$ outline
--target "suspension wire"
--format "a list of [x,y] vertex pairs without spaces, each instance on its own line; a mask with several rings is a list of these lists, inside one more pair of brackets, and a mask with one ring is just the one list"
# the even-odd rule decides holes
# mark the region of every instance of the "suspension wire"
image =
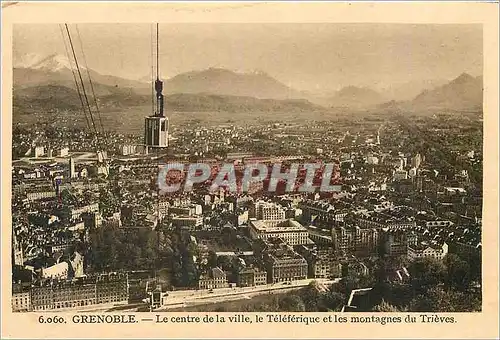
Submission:
[[157,69],[156,68],[157,74],[157,79],[159,79],[160,66],[159,65],[159,23],[157,23],[156,26],[156,47],[157,53],[156,57],[157,61],[156,63]]
[[151,24],[150,29],[151,49],[151,95],[152,113],[156,112],[155,111],[155,96],[154,91],[155,93],[154,80],[154,60],[155,62],[154,53],[154,41],[153,24]]
[[84,51],[82,41],[78,27],[78,25],[74,25],[77,33],[77,37],[79,41],[81,51],[89,82],[96,109],[98,115],[99,123],[101,128],[101,132],[104,136],[105,133],[104,128],[102,122],[101,114],[99,108],[96,95],[95,94],[94,88],[87,62]]
[[76,55],[71,37],[71,35],[67,24],[65,24],[66,29],[68,36],[70,45],[75,63],[78,75],[81,83],[82,89],[86,104],[87,108],[88,108],[92,124],[92,126],[96,135],[95,134],[96,142],[96,148],[98,147],[97,142],[98,142],[98,138],[97,136],[98,132],[95,123],[92,113],[89,101],[86,92],[84,83],[80,69]]
[[[158,44],[159,46],[158,31],[158,24],[157,22],[156,29],[156,65],[157,79],[160,79],[158,78],[159,70],[159,49]],[[160,189],[158,183],[157,186],[157,209],[158,222],[159,224],[160,211],[159,213],[160,201]],[[160,173],[160,165],[159,148],[156,148],[155,153],[156,153],[157,161],[157,169],[159,175]],[[157,235],[158,242],[157,247],[157,261],[155,262],[158,262],[159,250],[159,235]],[[158,127],[159,130],[161,130],[161,122],[158,121],[159,126]],[[155,272],[155,277],[156,275],[156,270]],[[153,82],[153,86],[154,88],[154,84]]]
[[[157,79],[159,79],[159,25],[157,22],[156,27],[156,65]],[[160,219],[160,214],[159,210],[160,206],[160,188],[157,183],[157,212],[158,224]],[[160,175],[160,148],[155,148],[158,175]],[[159,242],[160,238],[160,234],[157,234],[157,255],[156,263],[158,266],[159,258],[159,248],[160,244]],[[159,126],[158,127],[159,131],[161,131],[161,123],[162,122],[158,121]],[[155,277],[157,277],[157,270],[155,270]],[[155,98],[154,92],[152,97]],[[153,88],[154,86],[154,80],[153,83]],[[161,230],[158,231],[161,233]]]
[[[75,49],[73,45],[73,42],[71,38],[71,34],[69,29],[68,24],[64,24],[66,28],[66,32],[68,33],[68,37],[69,43],[71,47],[71,51],[73,52],[73,57],[75,60],[76,69],[78,72],[78,76],[81,82],[83,95],[89,111],[90,119],[92,123],[92,127],[94,128],[94,145],[96,150],[97,162],[100,163],[99,159],[99,155],[101,155],[105,164],[107,164],[106,160],[102,151],[102,144],[99,138],[99,133],[96,126],[92,112],[87,94],[85,90],[85,84],[83,80],[81,70],[80,72],[80,67],[78,64],[78,59],[76,56]],[[101,150],[101,154],[100,152],[99,148]]]
[[90,130],[92,128],[86,111],[84,102],[76,76],[76,74],[72,63],[67,44],[64,34],[64,31],[62,25],[59,25],[60,30],[64,45],[64,46],[68,60],[70,64],[70,68],[72,73],[76,88],[77,93],[81,104],[87,126]]

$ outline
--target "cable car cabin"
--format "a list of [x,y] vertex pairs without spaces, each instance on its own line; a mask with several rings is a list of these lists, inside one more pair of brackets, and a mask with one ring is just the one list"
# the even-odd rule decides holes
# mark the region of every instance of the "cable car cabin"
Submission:
[[169,122],[167,117],[161,116],[150,116],[145,118],[145,137],[144,142],[146,146],[151,147],[168,147],[168,128]]

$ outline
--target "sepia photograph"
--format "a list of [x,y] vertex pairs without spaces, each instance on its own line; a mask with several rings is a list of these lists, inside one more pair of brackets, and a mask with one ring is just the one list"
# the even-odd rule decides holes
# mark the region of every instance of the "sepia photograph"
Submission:
[[139,312],[478,312],[482,311],[483,108],[483,32],[481,24],[283,23],[147,23],[19,24],[13,25],[12,174],[12,312],[66,311]]

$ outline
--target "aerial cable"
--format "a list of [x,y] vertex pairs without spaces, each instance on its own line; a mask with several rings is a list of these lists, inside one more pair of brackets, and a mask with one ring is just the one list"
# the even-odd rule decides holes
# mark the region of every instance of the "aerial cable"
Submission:
[[157,52],[156,57],[157,61],[156,63],[157,79],[159,79],[159,73],[160,69],[159,64],[159,23],[157,23],[156,26],[156,46]]
[[64,31],[62,27],[62,25],[59,25],[67,57],[70,64],[70,68],[72,73],[76,88],[77,93],[82,106],[82,108],[87,126],[90,130],[92,128],[86,111],[85,106],[82,95],[80,91],[80,87],[78,84],[78,80],[77,80],[75,71],[73,67],[73,62],[72,64],[71,59],[66,41],[66,39],[64,35]]
[[[156,27],[156,66],[157,80],[159,80],[159,25],[157,22]],[[156,206],[157,214],[157,223],[160,224],[160,213],[159,209],[160,205],[160,188],[157,183],[157,208]],[[157,245],[155,273],[155,279],[157,279],[157,270],[156,266],[158,265],[159,251],[159,241],[160,237],[157,234]],[[159,149],[155,148],[157,167],[158,171],[160,168],[160,162]],[[154,80],[152,83],[154,89],[155,87]],[[153,106],[153,112],[155,112],[154,105]],[[153,91],[153,97],[154,99],[155,96]],[[153,103],[156,101],[153,99]],[[160,124],[161,127],[161,123]]]
[[154,80],[154,59],[155,61],[154,52],[154,40],[153,25],[151,25],[150,29],[151,49],[151,94],[152,108],[152,112],[154,112],[155,108],[155,96],[154,91],[155,93]]
[[76,24],[75,27],[77,34],[84,63],[84,65],[86,69],[92,94],[94,101],[94,102],[98,116],[99,122],[101,129],[102,134],[104,134],[104,130],[102,122],[101,115],[98,104],[96,95],[95,94],[94,88],[90,73],[86,59],[84,51],[83,46],[78,27]]
[[[99,149],[101,145],[97,128],[94,119],[91,108],[85,88],[84,82],[82,76],[76,55],[69,28],[67,24],[65,24],[66,29],[70,45],[75,63],[78,74],[80,80],[85,101],[89,111],[90,118],[95,135],[94,136],[94,143],[96,150],[96,154],[98,158],[99,163]],[[104,160],[105,164],[106,162],[105,158]],[[103,154],[100,155],[104,156]]]
[[81,84],[83,93],[87,107],[88,108],[92,124],[92,126],[96,134],[96,142],[97,140],[97,133],[98,133],[92,113],[90,106],[90,105],[86,92],[83,79],[81,73],[72,41],[70,32],[67,24],[65,24],[65,26],[67,33],[70,45],[75,63],[77,71]]

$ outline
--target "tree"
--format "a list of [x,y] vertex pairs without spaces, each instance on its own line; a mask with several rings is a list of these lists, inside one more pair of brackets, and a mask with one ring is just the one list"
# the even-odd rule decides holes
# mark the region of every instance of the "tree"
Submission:
[[377,282],[377,278],[372,275],[359,275],[358,278],[358,282],[357,284],[359,288],[373,287]]
[[141,255],[146,259],[145,266],[149,268],[155,269],[159,267],[159,262],[158,241],[159,243],[158,237],[156,233],[151,231],[147,234],[146,246],[143,250]]
[[183,285],[187,287],[194,287],[198,285],[198,281],[199,277],[197,269],[195,264],[193,260],[193,257],[188,254],[183,259]]
[[209,268],[213,268],[217,266],[217,256],[215,252],[216,251],[210,250],[208,254],[208,261],[207,265]]
[[381,303],[373,307],[373,311],[378,312],[401,312],[405,310],[403,309],[401,309],[393,305],[389,304],[386,300],[382,299]]
[[226,256],[219,256],[217,259],[217,265],[223,270],[228,271],[232,270],[232,262],[230,257]]
[[468,262],[470,265],[470,271],[471,279],[472,281],[481,282],[482,280],[482,259],[480,254],[474,254],[469,257]]
[[301,298],[306,307],[307,311],[318,311],[318,303],[320,296],[319,292],[317,288],[317,282],[315,281],[311,281],[308,286],[301,290],[300,293]]
[[322,292],[320,300],[318,304],[318,311],[322,312],[329,311],[340,311],[346,302],[346,296],[339,292],[331,291],[327,291],[323,293]]
[[446,266],[447,272],[445,283],[446,283],[447,287],[456,289],[461,291],[465,291],[469,288],[471,281],[470,268],[469,264],[458,256],[454,254],[449,254],[445,257],[444,262]]
[[476,312],[481,310],[481,301],[479,297],[472,294],[464,293],[459,291],[451,290],[447,291],[440,287],[433,287],[427,292],[418,296],[411,301],[410,306],[410,311],[419,312]]
[[180,261],[180,258],[176,257],[172,258],[171,266],[173,274],[172,282],[174,286],[179,287],[183,286],[182,285],[182,265]]
[[436,259],[427,257],[425,258],[417,259],[410,265],[409,270],[411,278],[411,285],[413,289],[416,294],[420,294],[425,292],[429,289],[436,286],[444,281],[446,269],[443,263]]
[[300,296],[296,295],[287,295],[278,301],[279,311],[290,312],[302,312],[306,311],[306,307]]

